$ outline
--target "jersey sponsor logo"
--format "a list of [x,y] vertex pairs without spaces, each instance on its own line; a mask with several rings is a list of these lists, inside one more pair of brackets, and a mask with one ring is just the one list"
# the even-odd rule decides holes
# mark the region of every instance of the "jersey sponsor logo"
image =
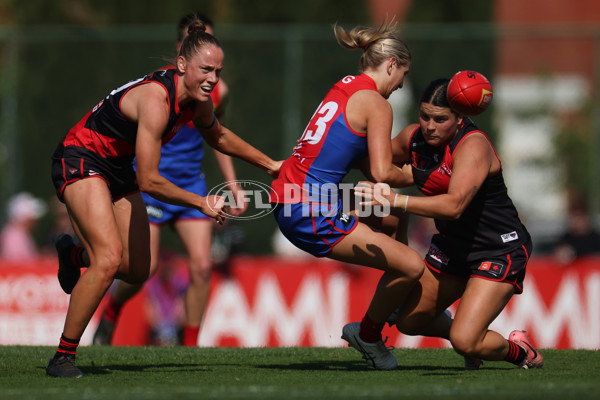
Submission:
[[436,246],[436,245],[432,244],[430,247],[427,255],[436,261],[444,265],[446,265],[449,263],[449,259],[447,255]]
[[448,176],[452,176],[452,171],[448,166],[446,162],[442,162],[438,170],[442,175],[447,174]]
[[486,262],[482,262],[478,268],[478,270],[483,271],[485,271],[494,276],[503,276],[506,266],[502,264],[488,261]]
[[492,264],[490,263],[492,262],[485,262],[481,264],[478,269],[481,270],[486,270],[486,271],[490,269]]
[[163,210],[155,206],[149,205],[147,205],[146,208],[148,215],[149,216],[158,219],[162,219],[163,215]]
[[505,243],[516,240],[519,238],[518,235],[519,234],[515,231],[512,232],[503,234],[501,236],[503,243]]

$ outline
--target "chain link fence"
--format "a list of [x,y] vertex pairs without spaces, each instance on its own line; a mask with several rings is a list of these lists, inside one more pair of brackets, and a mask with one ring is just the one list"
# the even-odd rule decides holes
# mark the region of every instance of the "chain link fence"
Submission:
[[[114,88],[165,65],[174,57],[175,32],[172,25],[142,25],[95,28],[30,26],[17,28],[0,28],[0,205],[3,209],[9,196],[24,189],[49,200],[54,196],[50,176],[50,157],[62,135]],[[225,125],[256,147],[276,159],[287,158],[315,108],[331,85],[344,76],[356,72],[360,53],[344,50],[336,42],[329,25],[228,25],[218,26],[217,35],[225,50],[225,66],[222,76],[230,88],[230,97],[225,116]],[[538,31],[516,27],[500,28],[490,25],[465,24],[461,25],[405,25],[405,36],[414,58],[409,82],[393,105],[400,124],[416,120],[416,99],[422,88],[432,79],[442,76],[449,77],[459,69],[476,69],[491,79],[497,95],[490,109],[475,121],[494,139],[501,158],[511,160],[512,141],[506,139],[505,132],[511,131],[507,123],[521,124],[542,118],[548,123],[540,130],[541,140],[549,142],[551,152],[526,165],[532,171],[528,179],[538,179],[542,170],[557,166],[552,139],[560,130],[560,101],[550,107],[535,107],[547,103],[548,96],[564,96],[563,92],[535,92],[536,86],[531,86],[529,103],[518,103],[521,92],[512,88],[515,82],[498,70],[498,49],[502,39],[538,37],[547,38],[547,46],[558,39],[556,30]],[[589,113],[591,136],[590,149],[599,152],[597,136],[600,116],[596,94],[599,85],[600,29],[571,29],[563,36],[589,40],[595,44],[590,65],[581,65],[581,70],[566,71],[567,76],[584,81],[584,88],[574,97],[580,104],[575,109],[590,103]],[[274,221],[268,217],[244,223],[246,249],[253,253],[270,253],[270,237],[276,228]],[[562,189],[559,184],[544,194],[544,185],[536,186],[533,194],[524,183],[508,181],[509,190],[517,202],[531,202],[549,195],[560,198]],[[538,232],[543,241],[550,240],[560,222],[560,215],[543,215],[524,215],[535,236]],[[270,184],[269,176],[236,160],[239,179],[250,179]],[[210,154],[204,168],[209,187],[218,185],[222,179]],[[600,193],[597,163],[589,167],[591,197],[594,201]],[[545,73],[555,76],[547,85],[559,83],[565,71],[554,71],[549,64]],[[543,211],[551,214],[565,205],[559,199]],[[522,168],[522,159],[504,163],[505,169]],[[51,223],[48,217],[40,227],[40,238]],[[530,204],[517,204],[520,209],[536,211]],[[540,80],[539,73],[519,78]],[[523,114],[530,108],[538,114]],[[517,111],[510,104],[522,104]]]

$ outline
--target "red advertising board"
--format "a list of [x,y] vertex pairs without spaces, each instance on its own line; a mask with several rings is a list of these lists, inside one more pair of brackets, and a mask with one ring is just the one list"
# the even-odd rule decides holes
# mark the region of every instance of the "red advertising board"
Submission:
[[[199,340],[199,346],[321,346],[332,347],[346,345],[340,337],[342,326],[347,322],[360,320],[367,307],[381,271],[325,260],[310,258],[294,260],[271,257],[237,257],[231,261],[228,275],[214,273],[210,301]],[[538,258],[531,259],[528,269],[524,293],[513,298],[506,309],[491,326],[505,336],[513,329],[526,329],[539,348],[600,348],[600,258],[583,259],[566,266],[556,263],[552,258]],[[40,260],[30,264],[0,262],[0,344],[56,345],[61,334],[69,298],[60,288],[56,279],[56,260]],[[148,345],[150,328],[146,315],[148,295],[143,291],[124,308],[114,339],[114,345]],[[448,346],[447,341],[402,335],[387,326],[383,335],[389,337],[387,344],[396,347],[435,347]],[[99,316],[97,312],[82,339],[82,344],[90,344]],[[177,260],[177,267],[186,270],[185,259]]]

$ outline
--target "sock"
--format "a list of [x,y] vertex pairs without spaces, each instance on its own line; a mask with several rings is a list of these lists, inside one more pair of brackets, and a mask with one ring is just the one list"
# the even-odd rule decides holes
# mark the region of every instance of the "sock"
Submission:
[[374,321],[366,314],[361,322],[359,335],[360,339],[367,343],[374,343],[382,339],[381,332],[384,326],[385,322],[379,323]]
[[67,338],[63,335],[61,335],[59,345],[55,354],[55,358],[59,356],[65,355],[74,356],[76,355],[77,348],[79,344],[79,340],[76,340]]
[[512,363],[516,365],[520,365],[525,359],[527,355],[527,351],[512,341],[508,340],[509,346],[509,350],[504,360]]
[[200,332],[200,328],[199,326],[195,326],[185,325],[183,329],[183,337],[182,342],[183,346],[192,347],[198,346],[197,345],[199,332]]
[[115,323],[121,311],[123,304],[118,304],[115,299],[113,294],[109,293],[106,307],[104,311],[103,317],[106,321],[110,322]]
[[84,247],[76,245],[72,247],[71,252],[71,262],[76,266],[80,268],[84,268],[88,266],[83,262],[83,257]]

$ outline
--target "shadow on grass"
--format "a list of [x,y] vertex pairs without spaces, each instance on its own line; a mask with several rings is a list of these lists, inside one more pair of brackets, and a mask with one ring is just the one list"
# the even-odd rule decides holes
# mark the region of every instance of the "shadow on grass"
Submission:
[[[115,372],[148,372],[152,371],[167,372],[181,372],[183,373],[196,372],[200,373],[205,372],[211,372],[211,366],[206,364],[165,363],[159,364],[136,365],[126,364],[118,364],[96,365],[92,362],[92,365],[78,365],[78,368],[86,375],[106,375]],[[231,366],[235,366],[235,364],[231,364]]]
[[[312,361],[299,363],[281,364],[261,364],[254,367],[264,369],[289,370],[302,370],[313,371],[317,370],[326,371],[361,371],[386,372],[377,370],[367,365],[363,360],[341,361],[334,361],[329,360],[325,361]],[[455,366],[444,366],[424,365],[406,366],[400,365],[395,371],[422,371],[426,375],[455,375],[458,373],[470,372],[477,373],[477,371],[466,371],[463,367]],[[498,370],[504,368],[485,367],[484,370]]]
[[[192,373],[214,372],[214,368],[227,367],[242,367],[242,364],[228,363],[172,363],[150,364],[117,364],[97,365],[92,361],[90,366],[83,363],[77,367],[86,375],[107,375],[117,372],[136,372],[141,373],[154,371],[169,372]],[[379,371],[369,366],[362,360],[337,361],[333,360],[317,360],[312,361],[284,364],[258,364],[253,367],[268,370],[320,371],[334,371],[347,372],[352,371],[381,373],[387,371]],[[463,373],[477,373],[477,371],[466,371],[463,367],[452,366],[416,365],[412,366],[400,365],[397,369],[389,372],[400,371],[411,372],[421,371],[424,376],[451,376]],[[490,370],[499,370],[504,368],[486,366],[481,369]],[[46,370],[41,365],[37,368]]]

